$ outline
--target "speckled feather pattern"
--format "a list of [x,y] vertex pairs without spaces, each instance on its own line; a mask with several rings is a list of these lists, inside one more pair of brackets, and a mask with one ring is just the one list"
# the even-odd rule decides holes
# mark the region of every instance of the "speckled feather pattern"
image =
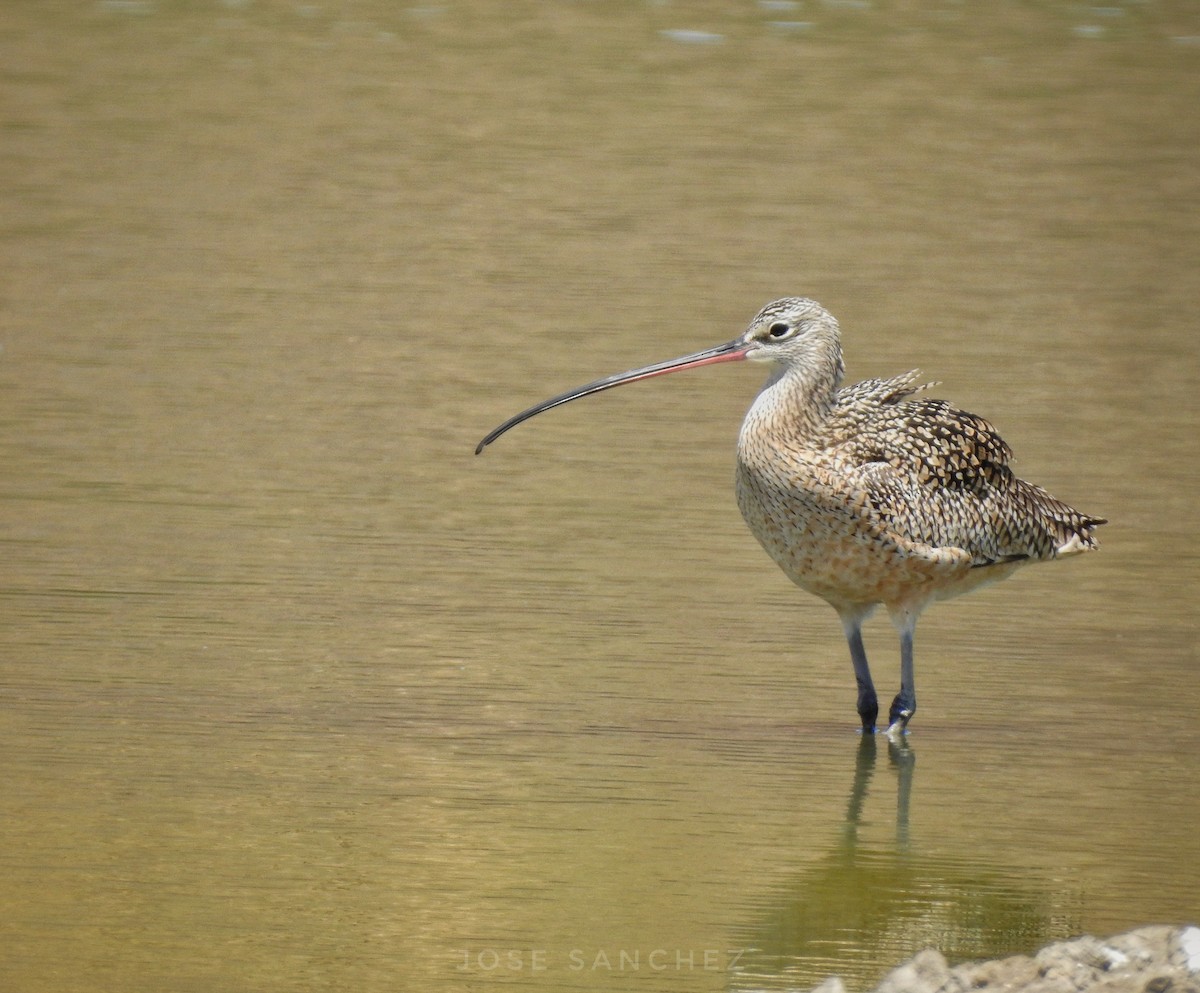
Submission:
[[749,412],[739,438],[737,488],[741,513],[764,548],[798,585],[830,601],[839,611],[882,602],[891,608],[919,610],[929,601],[954,596],[1009,574],[1017,565],[1095,548],[1094,528],[1104,520],[1083,514],[1015,475],[1009,465],[1012,452],[988,421],[923,394],[917,371],[840,388],[842,365],[839,328],[834,318],[812,301],[790,297],[764,308],[745,333],[769,343],[764,329],[789,322],[801,330],[788,361],[773,375]]
[[808,298],[788,297],[768,304],[735,340],[684,356],[605,377],[550,398],[509,418],[482,439],[477,454],[511,428],[546,410],[627,383],[718,363],[746,360],[769,365],[771,372],[744,420],[738,440],[736,489],[740,511],[761,545],[798,586],[825,599],[837,610],[846,636],[857,687],[857,709],[864,734],[874,734],[880,707],[862,637],[862,624],[876,604],[885,604],[900,635],[900,690],[887,711],[889,739],[904,733],[917,707],[913,643],[917,617],[932,601],[956,596],[1007,576],[1022,565],[1095,549],[1095,528],[1105,520],[1081,513],[1012,473],[1010,449],[986,420],[928,396],[917,372],[841,387],[844,371],[839,324],[823,307]]

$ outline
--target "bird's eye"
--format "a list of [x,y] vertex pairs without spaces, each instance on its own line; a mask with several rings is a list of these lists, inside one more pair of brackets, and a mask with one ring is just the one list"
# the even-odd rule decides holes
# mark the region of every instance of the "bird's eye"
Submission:
[[776,339],[781,339],[786,337],[791,333],[792,329],[790,325],[784,322],[778,322],[771,324],[768,330],[769,336]]

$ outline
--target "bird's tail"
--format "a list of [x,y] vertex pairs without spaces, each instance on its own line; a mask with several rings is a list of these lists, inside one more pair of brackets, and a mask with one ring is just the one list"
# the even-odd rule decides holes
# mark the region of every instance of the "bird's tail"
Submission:
[[1097,549],[1099,542],[1094,532],[1096,528],[1107,523],[1106,519],[1085,515],[1064,504],[1059,505],[1067,512],[1056,516],[1052,523],[1057,525],[1055,537],[1058,539],[1054,549],[1054,557],[1063,557]]

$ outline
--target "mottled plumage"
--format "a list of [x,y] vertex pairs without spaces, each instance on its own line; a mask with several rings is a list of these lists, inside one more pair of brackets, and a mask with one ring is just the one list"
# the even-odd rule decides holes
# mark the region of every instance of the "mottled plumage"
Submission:
[[764,307],[740,339],[761,345],[747,356],[775,362],[775,369],[747,415],[738,442],[737,494],[742,515],[764,548],[798,586],[827,600],[838,611],[848,638],[860,689],[859,710],[865,728],[873,729],[878,706],[861,640],[861,623],[880,602],[887,607],[902,636],[901,690],[890,711],[890,730],[903,730],[916,707],[911,641],[917,617],[930,602],[955,596],[1006,576],[1021,564],[1095,548],[1093,529],[1104,521],[1079,513],[1013,473],[1008,464],[1012,451],[986,420],[923,395],[917,372],[840,388],[843,366],[838,323],[811,299],[787,298]]
[[874,607],[883,603],[901,633],[901,688],[890,709],[889,734],[903,731],[916,708],[912,642],[917,617],[928,604],[1003,578],[1023,564],[1095,549],[1094,529],[1105,520],[1080,513],[1011,471],[1011,450],[986,420],[925,395],[917,372],[840,387],[844,372],[838,323],[813,300],[793,297],[767,304],[738,339],[716,348],[602,379],[539,404],[508,420],[480,442],[477,452],[517,423],[562,403],[625,383],[703,365],[746,359],[771,363],[772,372],[746,416],[737,446],[737,498],[743,517],[763,547],[797,585],[829,602],[841,615],[859,688],[858,709],[864,729],[872,732],[879,707],[861,639],[861,624]]
[[868,485],[872,507],[889,528],[915,541],[937,546],[956,546],[970,552],[973,567],[1022,558],[1049,559],[1074,540],[1094,548],[1092,529],[1099,521],[1077,512],[1042,489],[1017,477],[1008,464],[1013,452],[990,423],[977,415],[957,409],[944,401],[914,395],[937,384],[913,385],[921,376],[915,370],[887,380],[872,379],[838,390],[827,421],[813,441],[855,465],[874,467]]

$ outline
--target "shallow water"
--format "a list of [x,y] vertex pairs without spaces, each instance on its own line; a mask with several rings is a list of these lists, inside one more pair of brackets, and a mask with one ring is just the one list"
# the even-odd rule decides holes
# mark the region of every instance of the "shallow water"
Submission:
[[[1200,24],[1189,4],[915,9],[890,4],[267,4],[22,6],[5,14],[0,393],[5,619],[0,635],[0,948],[0,986],[19,990],[807,988],[835,971],[859,988],[929,943],[956,959],[1024,951],[1066,935],[1198,918],[1197,729],[1195,302],[1200,285]],[[732,501],[732,443],[758,373],[734,366],[637,385],[546,414],[474,458],[477,439],[510,413],[578,382],[730,339],[768,298],[812,294],[842,318],[851,378],[923,368],[944,396],[992,419],[1017,451],[1020,471],[1109,524],[1099,554],[1039,568],[925,615],[917,634],[919,713],[903,746],[857,736],[852,676],[834,613],[794,590],[747,535]],[[896,682],[896,638],[884,620],[866,634],[881,692]]]

